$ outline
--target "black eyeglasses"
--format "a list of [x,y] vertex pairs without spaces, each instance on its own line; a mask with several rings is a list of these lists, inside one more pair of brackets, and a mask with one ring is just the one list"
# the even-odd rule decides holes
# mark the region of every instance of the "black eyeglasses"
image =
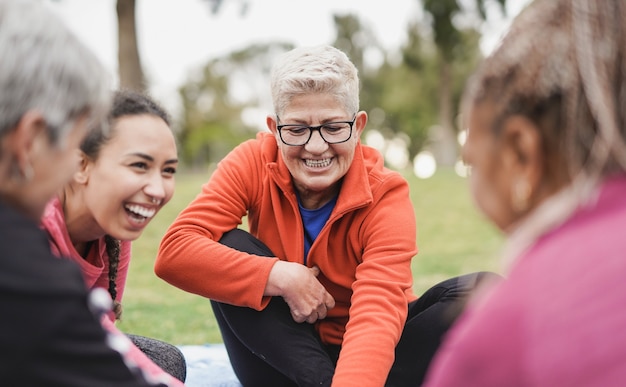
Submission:
[[[309,126],[298,124],[292,124],[278,125],[277,128],[281,141],[285,144],[291,146],[301,146],[308,143],[312,135],[313,131],[318,131],[323,140],[329,144],[336,144],[348,141],[351,137],[353,125],[356,119],[356,114],[351,121],[344,121],[330,122],[317,126]],[[277,115],[278,122],[280,120]]]

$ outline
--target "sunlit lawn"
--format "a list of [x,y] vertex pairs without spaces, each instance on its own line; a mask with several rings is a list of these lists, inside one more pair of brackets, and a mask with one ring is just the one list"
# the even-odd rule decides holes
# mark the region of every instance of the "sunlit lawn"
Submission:
[[[475,210],[467,189],[467,182],[450,171],[443,170],[437,173],[433,178],[422,180],[407,174],[411,187],[411,194],[418,224],[418,245],[420,250],[413,262],[414,288],[418,294],[437,282],[453,276],[473,271],[484,270],[498,271],[499,267],[497,254],[502,242],[502,236]],[[161,339],[177,345],[215,343],[222,341],[207,299],[181,291],[156,277],[153,271],[153,265],[158,245],[168,226],[176,216],[198,193],[201,185],[208,177],[209,173],[182,173],[177,176],[176,192],[171,202],[164,207],[133,246],[133,256],[124,298],[124,314],[119,326],[123,331]]]

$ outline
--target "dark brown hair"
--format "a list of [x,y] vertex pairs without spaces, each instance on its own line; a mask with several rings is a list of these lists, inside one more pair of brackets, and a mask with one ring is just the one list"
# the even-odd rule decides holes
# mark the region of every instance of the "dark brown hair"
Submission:
[[[144,115],[145,114],[160,117],[166,124],[170,125],[170,118],[166,111],[146,94],[141,93],[129,90],[120,90],[115,92],[113,100],[113,105],[107,119],[108,130],[92,130],[83,141],[80,147],[83,153],[92,160],[96,160],[102,147],[115,135],[115,121],[124,116]],[[122,307],[120,303],[116,301],[117,295],[116,281],[117,277],[120,251],[120,241],[106,234],[104,239],[107,253],[109,260],[109,280],[108,289],[114,304],[114,310],[116,319],[121,319]]]

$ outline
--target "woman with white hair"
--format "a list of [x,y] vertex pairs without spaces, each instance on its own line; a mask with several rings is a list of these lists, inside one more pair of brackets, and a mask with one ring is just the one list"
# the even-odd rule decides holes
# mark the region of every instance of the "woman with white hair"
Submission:
[[[412,291],[411,260],[417,252],[415,216],[406,180],[398,173],[385,168],[381,153],[359,142],[367,121],[367,112],[359,110],[359,81],[356,68],[342,51],[330,46],[296,48],[280,56],[273,67],[271,84],[274,112],[266,117],[268,131],[240,145],[222,160],[199,196],[179,215],[162,240],[156,264],[156,274],[180,288],[210,298],[235,373],[244,386],[382,386],[418,386],[432,356],[466,296],[483,274],[473,274],[450,279],[435,286],[418,298]],[[246,214],[250,233],[236,229]]]

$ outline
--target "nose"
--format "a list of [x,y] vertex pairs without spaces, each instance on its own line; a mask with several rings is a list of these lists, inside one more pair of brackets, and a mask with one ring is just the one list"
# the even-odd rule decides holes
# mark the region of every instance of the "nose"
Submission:
[[306,150],[312,153],[320,153],[324,151],[328,148],[328,143],[322,138],[321,133],[319,129],[312,131],[311,136],[308,142],[304,145]]
[[162,202],[166,198],[167,192],[164,179],[162,175],[156,171],[154,173],[150,173],[147,181],[143,189],[144,193],[152,199],[156,199]]

